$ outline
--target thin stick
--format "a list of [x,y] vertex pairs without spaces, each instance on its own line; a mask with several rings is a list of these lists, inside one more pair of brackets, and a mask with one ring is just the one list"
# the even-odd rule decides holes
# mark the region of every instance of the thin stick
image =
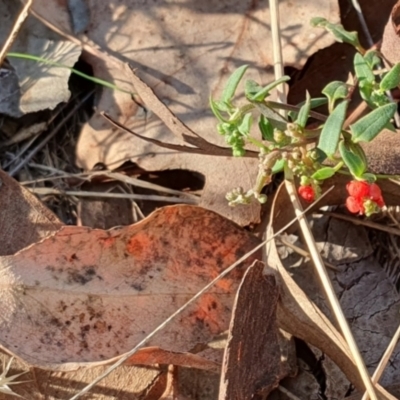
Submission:
[[320,200],[334,188],[332,186],[328,191],[323,194],[318,200],[311,205],[302,213],[287,224],[272,236],[268,239],[262,242],[226,269],[177,310],[173,314],[150,333],[131,350],[123,356],[114,364],[110,367],[102,374],[84,388],[77,394],[70,398],[70,400],[76,400],[84,394],[86,393],[98,383],[133,355],[138,349],[144,345],[178,315],[182,313],[185,309],[207,291],[218,281],[247,259],[250,255],[254,253],[270,241],[283,232],[295,222],[301,218],[307,212]]
[[[378,382],[395,348],[400,337],[400,324],[396,332],[388,346],[377,367],[372,377],[372,381],[374,384]],[[362,400],[368,400],[369,396],[367,392],[363,394]]]
[[363,30],[367,40],[369,47],[373,47],[374,43],[371,35],[367,25],[362,11],[359,3],[358,0],[351,0],[352,4],[355,9]]
[[[269,0],[271,20],[271,28],[273,47],[274,71],[275,75],[275,79],[281,78],[284,74],[284,68],[282,52],[281,39],[280,30],[279,9],[278,0]],[[283,83],[276,88],[277,92],[278,101],[282,103],[286,103],[286,93],[285,84]]]
[[332,212],[322,211],[323,214],[329,216],[339,219],[343,220],[348,221],[356,225],[361,225],[374,229],[389,233],[395,235],[400,236],[400,229],[393,227],[391,227],[367,220],[360,220],[360,219],[342,214]]
[[128,199],[137,200],[156,201],[171,202],[175,203],[198,204],[198,201],[191,199],[153,195],[146,195],[123,193],[94,192],[82,191],[71,191],[67,190],[65,191],[57,189],[44,187],[38,188],[28,188],[27,189],[36,194],[41,195],[62,195],[66,196],[87,197],[113,198]]
[[369,395],[372,400],[378,400],[374,387],[351,331],[346,318],[344,315],[321,256],[318,250],[307,219],[302,217],[304,215],[301,204],[298,198],[295,185],[293,179],[292,172],[286,167],[285,174],[285,183],[287,191],[294,207],[295,214],[299,219],[299,224],[313,260],[316,269],[325,291],[326,295],[352,355],[360,374],[362,380]]
[[1,66],[3,62],[9,49],[10,49],[16,38],[21,28],[23,23],[27,17],[33,0],[27,0],[26,4],[23,7],[8,37],[1,50],[0,51],[0,64]]
[[56,176],[50,176],[29,181],[20,182],[21,185],[29,185],[40,182],[66,178],[78,178],[84,181],[91,181],[92,178],[96,176],[104,176],[114,180],[126,183],[130,185],[147,189],[166,193],[193,199],[194,203],[198,201],[199,197],[193,194],[168,188],[149,182],[124,175],[124,174],[107,170],[101,171],[90,171],[83,173],[79,173],[75,174],[71,173],[65,173],[64,171],[51,167],[31,162],[32,163],[27,164],[31,167],[36,168],[55,173],[60,174]]
[[94,92],[95,91],[90,91],[78,102],[55,128],[51,131],[49,135],[34,148],[20,163],[9,172],[9,176],[13,176],[20,171],[20,169],[24,167],[55,135],[62,127],[66,121],[73,117],[76,113]]

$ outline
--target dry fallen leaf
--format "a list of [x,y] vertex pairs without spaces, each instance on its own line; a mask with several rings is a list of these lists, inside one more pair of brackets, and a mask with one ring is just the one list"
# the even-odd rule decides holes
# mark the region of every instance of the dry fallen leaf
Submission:
[[[208,103],[210,94],[218,97],[228,76],[237,66],[247,63],[251,66],[248,76],[264,84],[273,80],[271,40],[269,9],[264,2],[229,0],[200,3],[185,0],[178,2],[155,2],[127,1],[111,4],[107,1],[88,1],[91,19],[86,32],[89,40],[136,68],[138,76],[152,88],[161,101],[169,106],[173,112],[201,136],[211,142],[224,145],[223,140],[216,132],[216,122],[209,109]],[[206,157],[167,151],[111,128],[97,113],[83,129],[77,151],[79,165],[90,169],[99,161],[113,168],[127,160],[132,160],[146,170],[185,169],[198,172],[204,176],[206,181],[200,205],[216,211],[241,225],[259,221],[259,205],[241,208],[240,213],[231,210],[224,199],[226,192],[240,185],[247,189],[253,186],[257,168],[256,160]],[[312,53],[334,42],[330,36],[309,26],[308,16],[317,15],[337,22],[339,13],[337,2],[328,0],[317,2],[294,2],[281,4],[281,22],[285,62],[299,68]],[[171,134],[159,120],[135,104],[129,94],[104,90],[97,110],[107,112],[110,116],[141,134],[170,143],[182,144]],[[131,74],[121,65],[118,69],[114,61],[87,56],[86,60],[92,64],[95,76],[113,81],[125,89],[132,91]],[[33,3],[34,10],[49,20],[56,26],[70,32],[67,10],[58,3],[40,0]],[[152,110],[152,104],[146,104],[147,109]]]
[[253,265],[248,268],[238,290],[229,331],[228,343],[225,349],[219,397],[220,400],[261,398],[261,396],[268,396],[271,391],[279,385],[279,381],[286,375],[281,365],[284,361],[281,354],[276,316],[276,311],[279,294],[279,288],[274,271],[270,270],[263,274],[265,265],[257,260]]
[[[36,61],[19,58],[9,57],[8,61],[12,67],[7,85],[14,84],[14,90],[0,97],[0,112],[13,117],[18,117],[24,114],[46,109],[54,109],[59,103],[68,101],[70,94],[68,87],[68,80],[71,73],[68,68],[62,68]],[[28,17],[19,33],[10,51],[43,58],[72,67],[77,61],[81,53],[80,46],[67,41],[55,34],[32,17]],[[21,10],[22,4],[11,0],[0,0],[0,7],[2,11],[0,17],[0,41],[4,43],[10,32],[14,22]]]
[[[81,227],[64,227],[54,235],[21,251],[15,255],[0,258],[0,278],[3,296],[0,307],[0,340],[1,346],[32,365],[55,370],[71,370],[83,365],[92,366],[127,352],[178,308],[224,269],[260,242],[255,237],[214,213],[197,207],[185,206],[173,206],[159,210],[135,225],[110,231],[94,230]],[[227,329],[234,295],[244,270],[240,268],[222,280],[196,304],[191,307],[148,344],[170,351],[185,352]]]
[[31,193],[20,185],[4,171],[0,170],[0,256],[9,255],[13,254],[27,246],[40,240],[61,228],[62,224],[54,214],[48,209]]

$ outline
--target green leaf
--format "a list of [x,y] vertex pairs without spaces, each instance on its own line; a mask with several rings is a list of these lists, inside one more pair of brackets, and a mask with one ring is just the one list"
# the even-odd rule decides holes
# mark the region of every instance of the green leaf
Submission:
[[347,146],[343,139],[339,144],[339,150],[342,158],[344,162],[348,168],[351,174],[356,177],[361,177],[364,173],[367,167],[366,165],[360,157],[352,152]]
[[374,110],[353,124],[349,126],[352,133],[352,141],[356,143],[362,141],[369,142],[375,138],[385,127],[390,121],[396,111],[397,107],[395,103],[390,103]]
[[280,159],[278,160],[277,160],[271,170],[273,175],[279,172],[283,171],[285,163],[285,161],[284,159]]
[[329,178],[333,176],[335,173],[336,172],[334,168],[330,167],[323,167],[315,172],[311,177],[312,178],[318,180],[324,180]]
[[310,95],[307,90],[306,95],[306,101],[304,105],[301,108],[298,114],[298,116],[295,122],[302,128],[304,129],[307,123],[309,116],[311,105],[311,99]]
[[354,57],[354,63],[355,73],[359,81],[366,81],[370,83],[371,83],[375,82],[375,77],[371,68],[360,53],[356,53]]
[[379,85],[381,90],[385,91],[390,90],[400,85],[400,63],[396,63],[393,67],[383,78]]
[[364,180],[370,183],[372,183],[376,181],[377,179],[376,175],[371,173],[365,173],[360,177]]
[[247,79],[245,83],[245,96],[248,98],[254,96],[263,89],[257,82],[251,79]]
[[364,100],[371,106],[373,107],[372,105],[374,102],[373,98],[374,92],[373,93],[374,85],[374,84],[365,80],[361,80],[363,81],[359,81],[359,91],[362,98]]
[[331,114],[329,116],[323,127],[319,140],[318,146],[317,147],[329,156],[333,155],[336,152],[342,128],[343,124],[345,120],[347,108],[349,101],[345,100],[338,104]]
[[365,61],[372,70],[379,65],[380,65],[381,61],[376,50],[368,50],[364,55],[364,59]]
[[245,114],[240,125],[238,127],[239,132],[243,135],[247,137],[249,133],[251,128],[252,122],[252,114],[250,113],[246,113],[248,114]]
[[265,103],[254,102],[255,107],[259,110],[262,115],[263,115],[267,118],[274,128],[276,128],[284,132],[287,128],[287,121],[277,112],[273,109],[264,104]]
[[[328,100],[324,97],[320,97],[318,98],[312,98],[311,101],[311,107],[309,108],[313,109],[323,105],[327,104]],[[298,115],[298,111],[289,111],[288,114],[292,121],[294,121],[296,120]],[[296,105],[298,107],[302,107],[305,103],[305,101],[302,102]]]
[[347,147],[350,151],[358,156],[366,166],[368,163],[366,155],[363,149],[360,144],[359,144],[351,141],[346,143]]
[[320,17],[316,17],[311,19],[311,25],[314,27],[319,27],[323,28],[332,33],[337,41],[341,43],[343,42],[348,43],[352,45],[359,51],[364,52],[364,50],[361,45],[359,41],[357,32],[350,32],[345,30],[341,24],[333,24],[328,21],[324,18]]
[[221,114],[220,111],[218,104],[210,97],[209,101],[210,103],[210,107],[212,111],[215,116],[221,123],[226,122],[228,121],[224,119]]
[[348,95],[348,86],[346,83],[339,81],[333,81],[326,85],[325,87],[322,91],[322,92],[328,99],[330,113],[334,108],[334,107],[336,100],[346,98]]
[[287,81],[290,80],[290,76],[283,76],[277,80],[272,82],[259,90],[257,93],[247,96],[247,98],[251,101],[257,102],[261,102],[270,94],[271,90],[282,83]]
[[248,67],[248,65],[243,65],[235,70],[229,78],[226,84],[222,94],[222,98],[221,100],[225,103],[231,104],[230,103],[242,78]]
[[275,142],[274,137],[274,129],[272,125],[267,118],[263,115],[261,115],[259,119],[259,121],[258,125],[263,139],[268,141],[271,142]]

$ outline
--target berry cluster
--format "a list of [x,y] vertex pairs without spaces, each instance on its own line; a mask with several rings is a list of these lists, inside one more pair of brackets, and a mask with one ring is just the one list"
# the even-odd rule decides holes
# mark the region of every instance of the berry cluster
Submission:
[[365,214],[367,217],[379,211],[385,204],[383,199],[381,190],[375,182],[371,184],[364,181],[357,181],[353,180],[346,185],[347,193],[348,191],[349,196],[346,201],[346,206],[349,211],[353,213],[358,213],[361,215]]
[[[358,181],[354,180],[345,185],[349,196],[346,198],[346,206],[349,211],[353,213],[358,213],[361,215],[369,216],[380,211],[381,208],[385,205],[381,190],[375,182],[371,184],[365,181]],[[298,192],[301,198],[308,202],[313,202],[317,196],[316,195],[315,188],[311,185],[302,185],[298,188]]]

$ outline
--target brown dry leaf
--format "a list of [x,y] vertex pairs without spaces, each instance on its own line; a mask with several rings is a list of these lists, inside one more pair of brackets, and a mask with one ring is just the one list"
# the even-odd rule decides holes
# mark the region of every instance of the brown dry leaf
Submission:
[[279,294],[279,289],[274,271],[270,270],[263,274],[265,264],[257,260],[246,272],[237,293],[229,332],[228,343],[225,350],[219,397],[220,400],[261,398],[269,395],[272,390],[278,386],[280,379],[285,376],[281,367],[281,355],[276,317],[276,311]]
[[60,229],[62,225],[61,221],[32,194],[20,185],[4,171],[0,170],[0,255],[11,255],[31,244],[38,241]]
[[[128,199],[95,197],[93,198],[83,198],[79,199],[77,213],[78,225],[83,226],[87,226],[92,228],[107,229],[117,226],[129,225],[134,223],[132,201]],[[82,185],[81,189],[85,191],[91,191],[100,193],[104,192],[119,193],[124,192],[121,184],[114,182],[89,182]]]
[[[67,68],[60,68],[42,62],[19,58],[9,57],[8,61],[11,66],[7,73],[8,77],[8,85],[13,84],[12,92],[3,87],[3,80],[0,80],[0,112],[9,116],[16,117],[46,109],[54,109],[59,103],[68,101],[70,94],[68,87],[68,81],[71,71]],[[16,38],[10,51],[40,57],[71,67],[76,63],[81,53],[81,47],[61,38],[30,15],[24,23]],[[0,8],[2,12],[0,16],[0,42],[4,43],[10,32],[22,8],[21,2],[6,0],[0,0]]]
[[[88,2],[91,19],[87,29],[87,37],[103,49],[136,68],[138,76],[151,87],[162,102],[168,105],[175,114],[206,140],[223,145],[223,140],[216,132],[216,120],[211,114],[208,103],[210,94],[219,96],[229,74],[238,66],[246,63],[251,66],[248,76],[264,84],[274,79],[272,72],[272,52],[269,10],[265,2],[231,0],[200,2],[186,0],[161,2],[124,1],[116,4],[106,1],[93,0]],[[247,189],[253,186],[257,169],[255,160],[207,157],[164,150],[112,128],[97,113],[82,131],[77,151],[79,165],[85,168],[91,168],[99,161],[113,168],[126,160],[132,160],[146,170],[185,169],[198,172],[205,176],[206,182],[200,205],[216,211],[243,226],[259,220],[259,206],[244,207],[238,212],[228,207],[224,198],[226,192],[240,185]],[[309,17],[317,15],[337,22],[339,13],[337,2],[330,0],[322,0],[318,2],[284,2],[280,4],[284,56],[285,62],[299,68],[312,53],[334,42],[331,37],[320,30],[311,29]],[[128,94],[104,90],[98,108],[136,132],[165,142],[183,144],[171,134],[159,120],[136,105]],[[98,60],[92,56],[86,59],[92,64],[97,77],[113,81],[125,89],[132,90],[130,72],[107,59]],[[33,6],[36,11],[57,26],[70,31],[67,12],[56,2],[37,0]],[[152,110],[152,104],[146,104],[147,108]]]
[[[297,337],[315,346],[330,357],[341,369],[352,384],[359,390],[363,390],[364,387],[346,344],[341,334],[317,306],[303,291],[295,282],[283,266],[278,255],[275,241],[270,241],[267,248],[268,265],[277,270],[282,278],[280,302],[278,304],[278,319],[280,327]],[[276,231],[291,219],[292,208],[290,208],[290,201],[283,184],[276,195],[271,216],[273,223],[270,234]],[[344,203],[345,192],[339,189],[330,192],[317,206],[340,204]],[[390,203],[388,199],[392,200],[397,187],[389,182],[384,185],[392,190],[385,199]],[[335,182],[339,188],[344,187],[344,179],[340,177],[326,182],[326,187]],[[383,398],[394,399],[385,389],[378,385],[378,389]]]
[[[11,256],[1,258],[0,276],[2,289],[0,342],[1,346],[34,366],[56,370],[72,370],[84,365],[92,366],[127,352],[185,302],[228,266],[259,243],[258,239],[216,214],[198,207],[186,206],[172,206],[157,211],[145,220],[128,227],[106,231],[77,227],[64,227],[54,235]],[[217,283],[213,290],[207,293],[178,319],[174,320],[166,330],[149,342],[148,346],[158,346],[168,351],[187,352],[198,343],[205,343],[228,327],[233,297],[244,270],[242,266]]]
[[400,10],[400,0],[394,6],[392,10],[391,14],[385,28],[382,40],[381,51],[385,58],[392,64],[399,62],[400,58],[400,26],[399,22]]

